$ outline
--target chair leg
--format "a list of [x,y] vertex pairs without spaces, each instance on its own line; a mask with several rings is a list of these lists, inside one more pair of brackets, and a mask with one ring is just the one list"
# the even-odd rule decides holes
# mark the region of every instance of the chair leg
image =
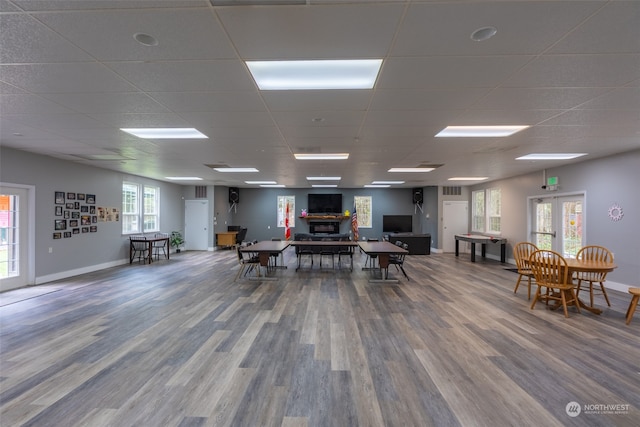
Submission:
[[639,295],[634,295],[631,301],[625,316],[626,320],[626,325],[629,325],[632,319],[634,313],[638,304],[640,297]]
[[532,285],[531,281],[531,277],[529,274],[528,279],[528,300],[532,299],[531,298],[531,285]]
[[515,292],[516,294],[518,289],[523,275],[521,274],[519,274],[514,290],[514,294]]
[[537,302],[541,295],[541,286],[538,285],[538,286],[534,295],[534,298],[532,303],[530,307],[530,309],[534,309],[535,306]]
[[600,286],[603,294],[607,303],[607,304],[610,308],[611,305],[605,288],[603,283],[601,282],[600,281]]

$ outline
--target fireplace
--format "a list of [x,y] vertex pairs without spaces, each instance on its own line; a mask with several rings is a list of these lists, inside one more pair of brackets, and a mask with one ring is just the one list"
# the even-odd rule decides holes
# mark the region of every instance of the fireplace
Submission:
[[309,226],[309,232],[312,234],[340,234],[340,221],[310,221]]

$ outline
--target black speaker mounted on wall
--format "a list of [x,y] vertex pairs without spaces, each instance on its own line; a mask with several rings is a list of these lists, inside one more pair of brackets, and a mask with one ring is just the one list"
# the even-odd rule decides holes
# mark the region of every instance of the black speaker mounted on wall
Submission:
[[414,188],[413,191],[413,203],[421,205],[423,202],[423,188]]
[[235,187],[230,187],[229,190],[229,203],[231,204],[235,204],[239,203],[239,188]]

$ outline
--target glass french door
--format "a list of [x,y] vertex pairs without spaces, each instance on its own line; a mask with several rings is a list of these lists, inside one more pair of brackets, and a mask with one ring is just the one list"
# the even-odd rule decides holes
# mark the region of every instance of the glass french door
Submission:
[[1,187],[0,192],[0,291],[5,291],[27,285],[28,270],[27,265],[28,261],[27,250],[27,233],[28,229],[27,222],[28,203],[27,190],[18,188]]
[[539,249],[546,249],[556,251],[566,258],[575,258],[578,251],[583,245],[585,225],[584,204],[584,198],[583,194],[536,198],[530,199],[531,242],[537,245]]

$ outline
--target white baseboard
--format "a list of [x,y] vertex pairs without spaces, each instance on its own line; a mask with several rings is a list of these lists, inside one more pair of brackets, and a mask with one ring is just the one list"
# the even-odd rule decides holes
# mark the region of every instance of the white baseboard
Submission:
[[42,284],[75,276],[88,273],[129,263],[129,259],[120,259],[122,260],[111,261],[111,262],[84,267],[77,269],[65,271],[43,276],[36,277],[35,281],[35,285]]

